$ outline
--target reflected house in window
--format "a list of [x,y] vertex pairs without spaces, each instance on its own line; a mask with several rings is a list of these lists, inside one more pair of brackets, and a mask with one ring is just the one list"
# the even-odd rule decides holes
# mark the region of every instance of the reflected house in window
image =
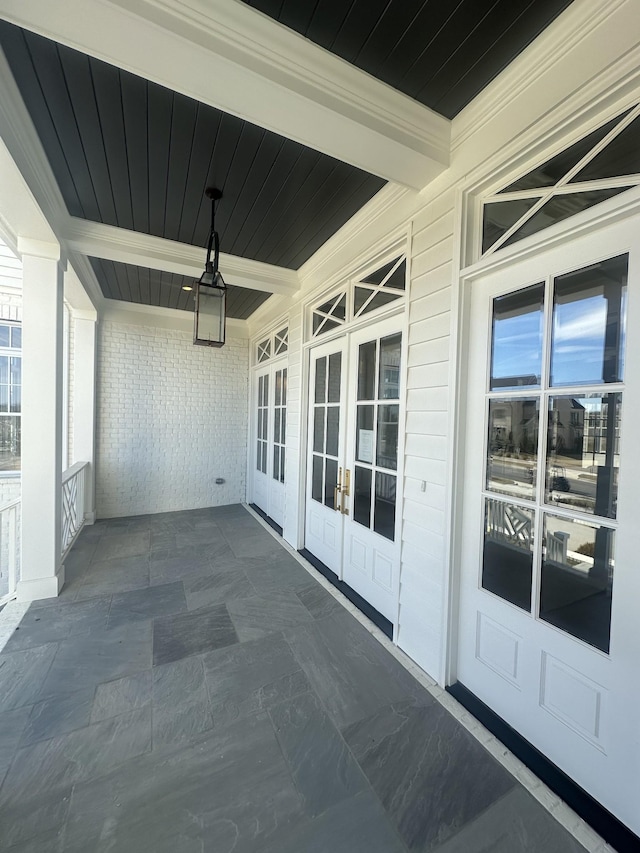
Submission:
[[21,405],[22,329],[20,323],[0,323],[0,471],[19,471],[21,467]]

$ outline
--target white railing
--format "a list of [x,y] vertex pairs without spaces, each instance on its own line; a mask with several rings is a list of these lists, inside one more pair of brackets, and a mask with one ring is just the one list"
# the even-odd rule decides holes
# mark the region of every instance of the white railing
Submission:
[[21,530],[21,499],[17,498],[0,507],[0,604],[4,603],[15,596],[17,584],[20,579],[20,556],[21,550],[20,546]]
[[89,462],[77,462],[62,475],[62,539],[61,543],[63,560],[70,549],[85,523],[85,492],[86,478],[89,466]]

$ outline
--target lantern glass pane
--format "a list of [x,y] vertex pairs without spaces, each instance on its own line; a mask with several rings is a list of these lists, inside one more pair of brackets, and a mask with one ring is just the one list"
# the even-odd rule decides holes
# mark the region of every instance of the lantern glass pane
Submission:
[[195,342],[207,345],[223,345],[225,337],[225,312],[226,290],[218,288],[205,286],[199,284],[197,292],[196,311]]

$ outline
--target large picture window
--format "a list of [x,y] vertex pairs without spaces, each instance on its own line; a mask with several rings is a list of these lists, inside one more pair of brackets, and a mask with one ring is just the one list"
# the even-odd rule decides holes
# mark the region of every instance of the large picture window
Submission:
[[0,471],[20,471],[21,465],[21,365],[22,360],[21,347],[21,326],[16,323],[0,323]]

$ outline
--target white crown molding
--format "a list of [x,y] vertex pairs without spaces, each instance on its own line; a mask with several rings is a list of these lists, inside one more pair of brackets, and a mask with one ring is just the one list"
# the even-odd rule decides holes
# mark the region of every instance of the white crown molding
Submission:
[[[204,269],[205,249],[104,224],[68,217],[63,234],[64,241],[70,250],[85,255],[183,275],[199,279]],[[226,283],[260,291],[293,296],[299,288],[299,279],[296,271],[222,253],[220,257],[220,268]]]
[[[627,31],[632,38],[637,38],[637,6],[634,0],[609,0],[605,3],[600,0],[582,0],[573,3],[530,45],[452,121],[451,151],[452,155],[472,137],[480,132],[484,126],[495,120],[498,115],[523,98],[528,90],[540,84],[540,80],[559,64],[587,38],[609,20],[613,21],[618,11],[626,6],[630,19]],[[605,33],[599,33],[600,56],[608,49],[620,56],[621,48],[616,39],[608,41]],[[585,91],[588,87],[586,82],[592,75],[587,73],[589,66],[581,65],[575,69],[577,73],[577,88]]]
[[0,15],[7,20],[320,151],[386,179],[420,190],[449,165],[451,122],[237,0],[19,0],[0,0]]

